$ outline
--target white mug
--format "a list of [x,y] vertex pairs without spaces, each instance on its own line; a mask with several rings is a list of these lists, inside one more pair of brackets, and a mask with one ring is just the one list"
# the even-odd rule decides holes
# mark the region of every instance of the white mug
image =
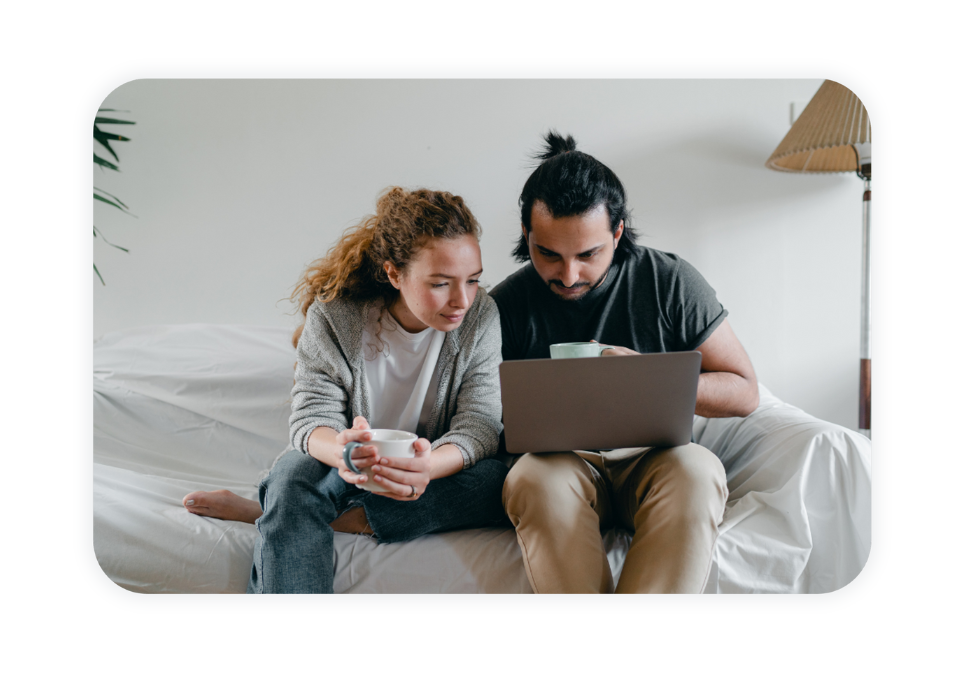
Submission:
[[595,342],[574,342],[570,343],[560,343],[550,345],[551,359],[573,358],[598,357],[604,350],[611,349],[611,345],[602,344]]
[[372,440],[364,442],[351,441],[344,446],[344,463],[351,471],[368,476],[368,481],[362,484],[358,484],[359,488],[374,492],[387,492],[387,489],[375,483],[373,473],[369,467],[363,470],[357,468],[351,460],[351,452],[356,448],[362,446],[373,446],[377,448],[379,457],[393,457],[397,458],[414,457],[415,453],[414,442],[419,438],[416,434],[399,430],[379,429],[370,429]]

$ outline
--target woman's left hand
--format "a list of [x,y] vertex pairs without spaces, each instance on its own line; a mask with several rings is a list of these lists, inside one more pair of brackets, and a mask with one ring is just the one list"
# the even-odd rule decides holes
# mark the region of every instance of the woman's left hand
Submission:
[[430,443],[427,439],[421,438],[414,442],[415,454],[414,458],[396,458],[382,457],[380,462],[372,467],[375,483],[385,488],[388,492],[374,492],[373,494],[380,495],[401,501],[415,501],[423,494],[431,479],[431,452]]

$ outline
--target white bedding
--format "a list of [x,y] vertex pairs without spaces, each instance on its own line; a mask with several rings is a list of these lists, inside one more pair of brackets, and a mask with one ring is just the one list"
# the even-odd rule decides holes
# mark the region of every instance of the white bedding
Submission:
[[[254,499],[256,479],[286,445],[294,355],[286,328],[202,325],[144,327],[105,335],[94,345],[94,548],[103,572],[124,588],[142,592],[244,592],[256,533],[252,525],[214,520],[187,513],[180,499],[192,490],[225,488]],[[730,494],[705,592],[829,592],[848,584],[864,566],[870,547],[870,441],[857,433],[817,419],[776,399],[763,387],[760,408],[746,419],[695,419],[695,440],[715,452],[726,465]],[[406,543],[381,545],[365,537],[336,534],[335,591],[367,593],[422,592],[469,593],[530,592],[513,529],[492,528],[432,535]],[[604,534],[613,572],[618,577],[630,537],[625,532]]]

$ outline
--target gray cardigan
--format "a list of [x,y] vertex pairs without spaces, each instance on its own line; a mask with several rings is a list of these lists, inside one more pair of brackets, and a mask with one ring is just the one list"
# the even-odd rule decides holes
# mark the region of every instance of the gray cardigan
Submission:
[[[460,327],[446,334],[432,381],[440,384],[426,424],[426,435],[434,448],[449,443],[459,447],[466,469],[479,460],[496,454],[502,429],[500,388],[498,371],[501,360],[501,333],[498,310],[492,298],[480,288]],[[362,416],[369,420],[373,393],[369,391],[364,371],[363,329],[372,303],[336,300],[326,303],[317,301],[308,309],[305,326],[297,346],[297,362],[290,420],[290,448],[307,453],[308,438],[315,428],[323,426],[342,431],[350,426],[355,416]]]

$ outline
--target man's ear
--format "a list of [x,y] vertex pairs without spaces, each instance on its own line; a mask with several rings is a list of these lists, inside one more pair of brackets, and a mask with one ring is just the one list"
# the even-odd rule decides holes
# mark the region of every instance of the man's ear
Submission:
[[528,233],[525,227],[525,225],[521,225],[522,234],[528,246]]
[[400,290],[401,279],[400,278],[400,273],[394,265],[389,261],[385,261],[383,267],[388,277],[389,281],[395,289]]
[[624,222],[625,221],[621,220],[616,231],[613,235],[614,245],[614,250],[616,250],[623,232],[624,228]]

